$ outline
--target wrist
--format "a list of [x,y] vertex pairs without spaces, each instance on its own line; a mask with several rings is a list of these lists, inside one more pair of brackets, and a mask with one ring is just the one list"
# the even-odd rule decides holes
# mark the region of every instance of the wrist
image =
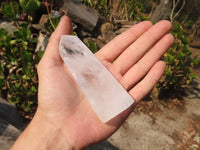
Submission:
[[70,145],[64,135],[61,128],[59,128],[42,116],[37,113],[31,122],[25,130],[20,136],[15,143],[12,148],[12,150],[52,150],[50,149],[55,150],[53,149],[60,150],[71,150],[75,149]]

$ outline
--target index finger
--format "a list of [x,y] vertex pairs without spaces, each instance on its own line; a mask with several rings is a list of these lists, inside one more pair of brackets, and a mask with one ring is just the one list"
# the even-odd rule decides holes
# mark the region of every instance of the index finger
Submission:
[[137,24],[132,27],[118,36],[116,37],[102,48],[101,50],[96,53],[96,55],[99,59],[103,61],[105,60],[111,62],[115,60],[125,49],[135,41],[147,30],[152,26],[152,23],[149,21],[144,21],[142,22]]

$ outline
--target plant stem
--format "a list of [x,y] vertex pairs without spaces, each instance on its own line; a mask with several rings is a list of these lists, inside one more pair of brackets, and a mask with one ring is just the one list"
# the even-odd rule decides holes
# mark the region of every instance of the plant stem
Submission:
[[56,29],[56,28],[53,23],[51,18],[48,6],[48,4],[47,0],[46,1],[46,6],[49,19],[50,23],[54,30]]

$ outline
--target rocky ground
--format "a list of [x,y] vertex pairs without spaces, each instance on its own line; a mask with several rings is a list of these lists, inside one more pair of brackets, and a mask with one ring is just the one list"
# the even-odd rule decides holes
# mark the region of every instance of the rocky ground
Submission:
[[137,150],[142,149],[146,150],[147,149],[157,150],[164,149],[182,149],[199,150],[200,148],[200,101],[200,78],[195,79],[197,87],[193,88],[189,91],[189,95],[185,97],[182,103],[184,103],[180,108],[180,104],[176,107],[177,104],[172,105],[174,100],[171,101],[171,106],[167,106],[161,103],[154,101],[150,102],[153,103],[153,107],[159,107],[155,111],[147,113],[143,112],[133,112],[125,123],[109,140],[112,144],[118,147],[119,149],[124,150],[132,149]]
[[[92,146],[86,149],[87,150],[136,150],[192,150],[200,150],[200,87],[200,78],[198,77],[195,81],[195,86],[188,91],[188,95],[180,102],[179,100],[172,100],[169,102],[162,102],[155,100],[143,102],[136,107],[137,110],[133,112],[125,122],[116,133],[111,136],[108,140],[98,144]],[[140,108],[140,110],[137,109]]]

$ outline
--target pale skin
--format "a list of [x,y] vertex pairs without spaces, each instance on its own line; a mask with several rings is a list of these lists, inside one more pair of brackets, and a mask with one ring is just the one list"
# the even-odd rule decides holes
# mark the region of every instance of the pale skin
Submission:
[[69,17],[63,16],[57,28],[51,37],[47,48],[43,57],[38,66],[39,85],[38,102],[38,109],[33,119],[29,125],[14,144],[11,150],[70,150],[74,149],[77,150],[106,139],[116,131],[132,111],[135,105],[147,94],[148,94],[164,73],[166,66],[164,62],[159,60],[162,56],[174,42],[174,39],[172,35],[168,33],[171,29],[171,24],[167,21],[162,21],[154,25],[150,21],[145,21],[133,26],[131,28],[115,38],[95,54],[98,58],[121,84],[133,98],[135,102],[133,105],[122,113],[106,123],[101,122],[91,107],[86,98],[74,80],[65,64],[60,57],[58,48],[61,35],[70,34],[72,33],[72,29]]

